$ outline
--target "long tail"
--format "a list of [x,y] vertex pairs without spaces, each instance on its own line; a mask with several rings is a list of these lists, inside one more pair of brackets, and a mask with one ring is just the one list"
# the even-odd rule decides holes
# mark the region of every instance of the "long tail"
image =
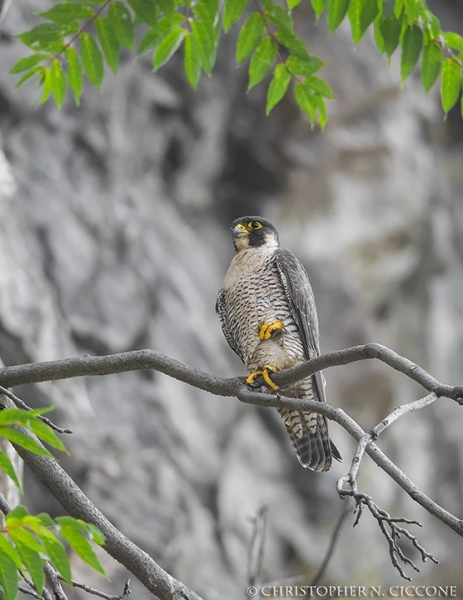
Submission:
[[316,471],[328,471],[331,466],[333,457],[340,461],[342,457],[334,444],[329,438],[327,422],[324,416],[314,413],[304,411],[284,409],[277,409],[283,419],[300,464],[304,467]]

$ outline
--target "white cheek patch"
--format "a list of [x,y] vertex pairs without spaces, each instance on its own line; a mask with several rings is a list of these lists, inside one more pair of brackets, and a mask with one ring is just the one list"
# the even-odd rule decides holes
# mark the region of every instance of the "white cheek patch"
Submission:
[[247,235],[245,235],[245,236],[237,238],[235,241],[235,245],[238,250],[244,250],[248,248],[249,246],[249,239]]

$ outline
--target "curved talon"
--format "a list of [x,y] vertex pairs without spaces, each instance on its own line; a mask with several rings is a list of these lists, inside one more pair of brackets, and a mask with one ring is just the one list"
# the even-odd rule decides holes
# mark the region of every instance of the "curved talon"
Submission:
[[275,332],[283,330],[284,326],[283,322],[279,319],[269,323],[261,323],[259,326],[259,336],[260,340],[265,340],[270,339]]
[[259,376],[262,376],[267,386],[274,391],[277,391],[280,387],[272,381],[269,374],[269,371],[274,373],[278,370],[270,365],[265,365],[263,370],[259,370],[252,373],[246,378],[246,383],[251,385],[255,383],[255,379]]

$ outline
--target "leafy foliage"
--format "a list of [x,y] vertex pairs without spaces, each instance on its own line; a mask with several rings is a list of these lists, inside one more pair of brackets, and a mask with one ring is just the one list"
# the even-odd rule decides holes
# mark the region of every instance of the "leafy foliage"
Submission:
[[53,519],[47,514],[30,515],[26,507],[19,505],[6,516],[5,525],[0,536],[0,584],[6,600],[16,600],[20,576],[31,580],[37,593],[42,596],[45,581],[44,566],[45,562],[50,563],[65,582],[72,586],[72,580],[70,562],[61,538],[70,546],[82,560],[104,575],[104,570],[91,544],[91,540],[101,546],[105,541],[101,533],[95,526],[67,516]]
[[[221,30],[228,32],[233,25],[242,20],[236,51],[238,64],[249,58],[249,90],[268,76],[267,115],[283,97],[293,81],[294,98],[311,120],[324,126],[326,118],[325,100],[334,98],[328,84],[314,75],[325,63],[312,55],[296,31],[292,12],[302,1],[308,4],[309,0],[286,0],[284,5],[275,0],[225,0],[222,9],[218,0],[69,0],[65,0],[40,15],[46,21],[19,35],[19,39],[34,52],[31,56],[20,59],[9,72],[22,75],[18,86],[36,75],[43,90],[42,103],[52,94],[59,108],[63,102],[68,88],[73,92],[76,103],[80,102],[84,74],[93,85],[100,88],[104,77],[104,62],[116,75],[121,55],[120,46],[133,51],[136,30],[140,28],[138,55],[153,51],[152,63],[154,72],[164,65],[183,47],[183,59],[186,78],[192,87],[197,88],[202,71],[209,75],[214,67]],[[331,34],[347,19],[350,23],[353,41],[356,45],[372,25],[378,49],[389,58],[401,46],[401,83],[409,77],[421,57],[421,81],[425,92],[429,91],[442,70],[441,93],[443,111],[447,112],[456,102],[461,90],[463,59],[463,37],[455,33],[442,31],[438,19],[426,6],[425,0],[310,0],[317,20],[325,13]]]
[[[70,561],[60,537],[69,545],[82,560],[104,575],[104,570],[91,544],[92,541],[100,545],[104,545],[104,537],[94,525],[69,517],[59,517],[54,520],[47,514],[30,515],[26,507],[19,505],[6,515],[4,525],[0,530],[0,588],[6,600],[16,600],[20,578],[26,578],[33,583],[36,592],[41,596],[45,581],[44,566],[46,562],[50,563],[68,584],[72,585]],[[38,440],[62,451],[67,450],[51,427],[40,417],[53,408],[30,410],[9,408],[0,410],[0,436],[31,452],[48,457],[53,456]],[[55,59],[48,75],[53,82],[58,79],[59,85],[52,84],[50,88],[57,102],[63,98],[66,90],[66,79],[62,76],[61,64]],[[0,467],[13,481],[21,492],[21,484],[10,459],[5,452],[0,451]],[[35,434],[35,438],[28,434]]]

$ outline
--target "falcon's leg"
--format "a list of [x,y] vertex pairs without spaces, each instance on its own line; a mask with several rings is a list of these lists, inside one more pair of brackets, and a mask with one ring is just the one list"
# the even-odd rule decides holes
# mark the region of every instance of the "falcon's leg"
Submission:
[[283,330],[284,326],[283,322],[280,320],[276,320],[271,323],[261,323],[259,326],[259,336],[260,340],[266,340],[271,338],[274,333]]
[[274,383],[270,377],[269,372],[277,372],[278,369],[270,365],[264,365],[264,369],[256,371],[250,374],[246,379],[246,383],[253,384],[255,380],[258,376],[262,376],[266,385],[274,391],[277,391],[280,387]]

